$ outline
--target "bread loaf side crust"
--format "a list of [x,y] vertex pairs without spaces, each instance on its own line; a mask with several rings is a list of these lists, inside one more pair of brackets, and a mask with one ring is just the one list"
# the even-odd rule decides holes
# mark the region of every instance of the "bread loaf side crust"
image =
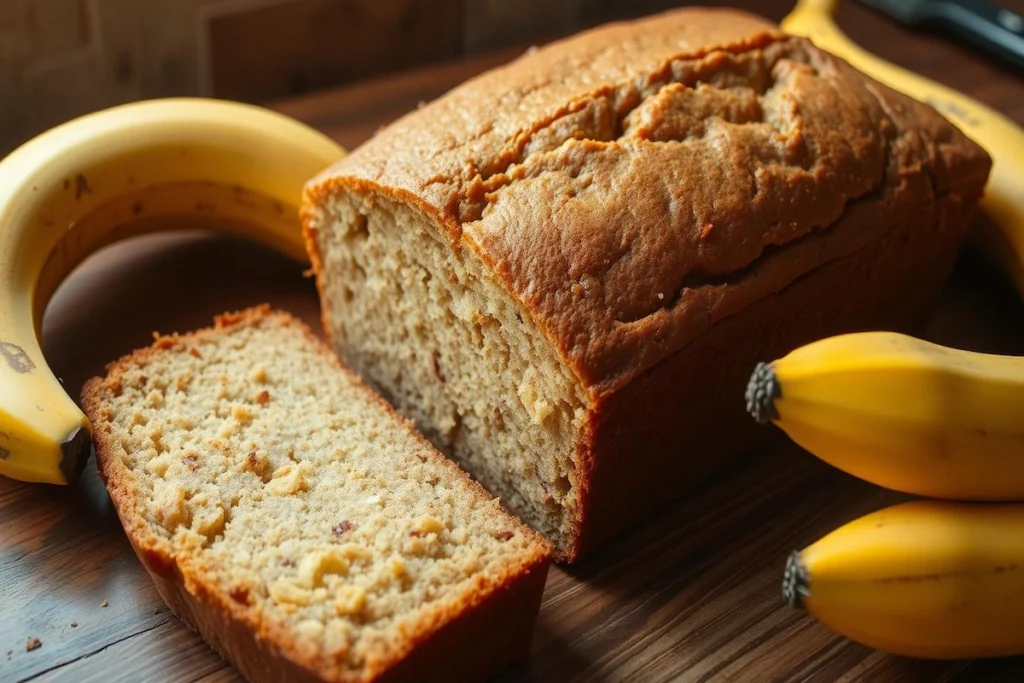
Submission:
[[[271,316],[299,329],[341,370],[366,389],[366,395],[387,411],[408,433],[427,447],[428,456],[454,473],[472,494],[490,501],[488,492],[430,446],[412,424],[361,382],[304,324],[265,305],[216,317],[215,327],[187,334],[159,337],[153,346],[125,356],[107,366],[108,376],[89,379],[82,390],[82,406],[94,426],[98,469],[131,544],[164,601],[177,616],[253,683],[304,681],[351,683],[373,681],[478,681],[527,656],[549,566],[550,545],[514,516],[511,523],[536,541],[534,553],[498,576],[478,577],[474,591],[459,602],[439,605],[405,633],[406,647],[393,658],[369,660],[366,677],[353,677],[332,662],[305,656],[289,634],[262,619],[258,611],[245,608],[216,587],[212,577],[192,568],[187,555],[173,553],[168,541],[154,534],[141,512],[139,495],[110,438],[102,398],[109,384],[119,382],[121,373],[141,359],[160,353],[163,347],[188,343],[202,337],[229,334],[233,328],[256,324]],[[465,650],[467,656],[453,656]]]
[[558,560],[575,561],[649,511],[658,508],[763,435],[743,413],[743,387],[754,365],[817,338],[860,328],[912,329],[936,296],[965,237],[992,164],[987,154],[931,108],[880,85],[802,38],[791,37],[759,18],[730,10],[682,9],[638,21],[603,27],[546,47],[472,80],[392,125],[307,186],[303,221],[329,332],[345,325],[329,316],[332,283],[326,282],[313,216],[336,193],[406,202],[432,217],[454,251],[477,258],[574,373],[588,399],[586,419],[576,446],[575,520],[567,537],[555,539]]
[[959,243],[947,233],[961,233],[973,210],[973,203],[947,197],[940,206],[919,216],[920,225],[904,224],[886,239],[809,274],[784,290],[759,301],[741,314],[721,322],[690,346],[640,376],[592,412],[585,460],[590,463],[583,507],[585,511],[573,551],[575,559],[590,554],[639,519],[678,498],[733,459],[748,453],[778,433],[756,424],[745,410],[742,393],[757,362],[781,357],[796,347],[834,334],[882,329],[918,333],[956,260]]
[[378,683],[480,682],[509,664],[527,658],[549,566],[546,561],[533,564],[496,587],[481,590],[482,600],[436,616],[436,630],[415,639],[405,657],[393,662],[379,662],[379,675],[369,679],[324,676],[316,671],[315,663],[302,663],[275,634],[261,631],[233,613],[234,607],[196,577],[183,575],[178,564],[168,556],[148,548],[138,538],[129,536],[132,546],[165,603],[179,618],[252,683],[322,683],[327,680],[342,682],[372,680]]

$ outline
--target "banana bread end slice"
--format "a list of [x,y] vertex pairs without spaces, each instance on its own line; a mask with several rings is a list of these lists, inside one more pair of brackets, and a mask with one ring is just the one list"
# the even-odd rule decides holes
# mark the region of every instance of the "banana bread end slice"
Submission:
[[548,567],[551,548],[541,537],[503,510],[498,501],[444,457],[352,373],[300,322],[263,307],[218,317],[215,327],[190,334],[169,336],[108,366],[108,376],[88,381],[82,400],[94,427],[99,468],[130,541],[168,606],[251,681],[479,680],[527,653]]

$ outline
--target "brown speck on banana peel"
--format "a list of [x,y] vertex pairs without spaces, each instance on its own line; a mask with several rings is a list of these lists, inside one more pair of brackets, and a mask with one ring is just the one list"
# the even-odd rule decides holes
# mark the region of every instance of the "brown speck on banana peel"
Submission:
[[23,348],[13,343],[0,340],[0,356],[13,371],[19,374],[27,374],[32,372],[36,368],[35,364]]
[[778,419],[779,416],[774,404],[775,400],[782,395],[781,387],[770,364],[760,362],[756,366],[748,383],[745,395],[747,411],[759,424],[766,424],[772,420]]
[[78,174],[75,178],[75,199],[80,200],[83,195],[92,193],[92,189],[89,184],[87,178],[82,174]]
[[94,454],[94,446],[91,432],[86,426],[78,426],[69,433],[61,443],[62,458],[60,464],[61,470],[67,482],[72,484],[79,478],[87,462]]

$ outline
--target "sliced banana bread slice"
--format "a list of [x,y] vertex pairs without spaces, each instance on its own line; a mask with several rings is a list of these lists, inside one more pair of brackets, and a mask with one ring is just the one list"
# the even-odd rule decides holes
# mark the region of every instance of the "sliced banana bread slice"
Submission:
[[478,680],[527,653],[549,563],[550,547],[434,448],[330,353],[303,325],[291,317],[264,307],[219,317],[214,328],[165,338],[110,365],[106,377],[89,380],[83,392],[84,407],[94,425],[100,471],[131,543],[171,609],[252,681]]

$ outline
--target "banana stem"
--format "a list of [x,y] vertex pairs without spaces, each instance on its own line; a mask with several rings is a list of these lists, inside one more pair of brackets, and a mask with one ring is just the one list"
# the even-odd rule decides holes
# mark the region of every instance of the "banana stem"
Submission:
[[771,364],[760,362],[756,366],[749,381],[745,396],[747,410],[759,424],[766,424],[780,417],[773,402],[781,396],[781,388]]
[[793,551],[788,557],[782,583],[782,591],[783,597],[787,604],[793,608],[802,609],[804,600],[809,594],[810,590],[809,575],[806,568],[801,559],[800,551]]

